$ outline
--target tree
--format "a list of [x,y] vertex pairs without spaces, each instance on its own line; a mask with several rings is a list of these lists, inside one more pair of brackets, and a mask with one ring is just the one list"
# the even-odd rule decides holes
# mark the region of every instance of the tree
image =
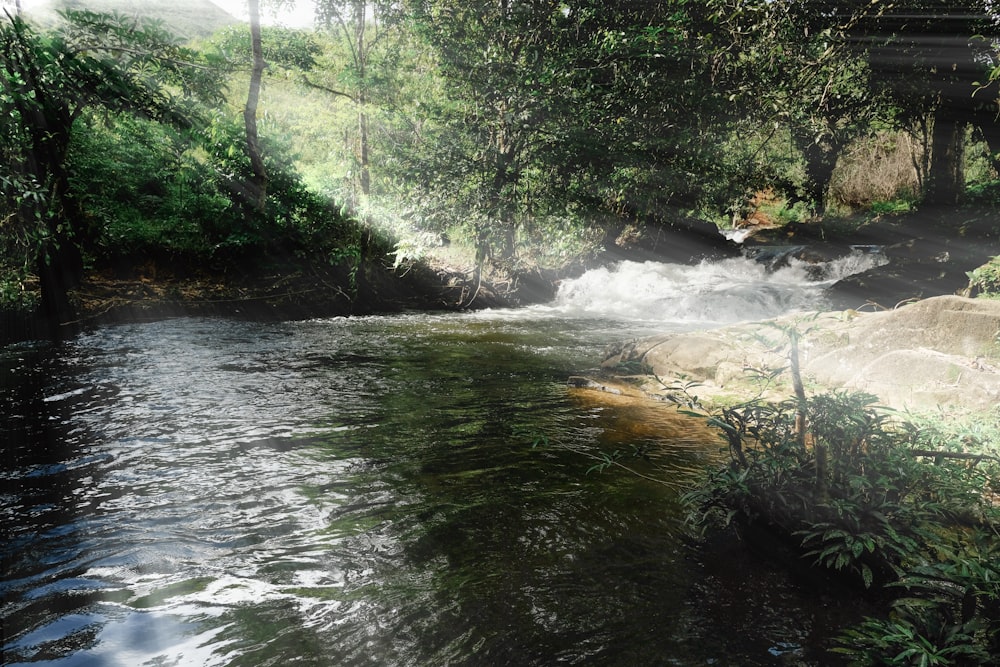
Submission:
[[896,111],[895,122],[905,126],[929,117],[932,121],[930,148],[931,154],[924,194],[924,203],[929,206],[952,206],[959,201],[964,190],[963,153],[966,130],[970,125],[979,128],[994,152],[1000,150],[1000,134],[996,119],[997,86],[992,83],[986,86],[988,66],[995,60],[997,38],[1000,34],[1000,19],[993,10],[992,3],[976,0],[945,2],[938,0],[910,0],[876,11],[868,11],[848,34],[856,50],[866,55],[873,83],[889,97]]
[[927,127],[928,158],[923,199],[927,205],[954,205],[963,191],[962,153],[967,127],[975,126],[996,151],[1000,150],[1000,133],[996,121],[996,86],[983,86],[987,64],[993,62],[998,22],[988,3],[974,0],[951,4],[933,0],[907,0],[903,2],[793,2],[789,0],[761,0],[757,2],[722,2],[714,6],[729,43],[715,54],[725,87],[735,92],[751,116],[768,125],[778,121],[789,128],[806,166],[805,194],[821,212],[825,191],[841,151],[852,141],[880,126],[911,132]]
[[540,75],[546,68],[545,50],[553,41],[552,28],[558,9],[557,2],[416,2],[409,5],[417,27],[437,52],[452,96],[467,109],[461,117],[453,119],[453,131],[473,136],[472,154],[445,158],[458,161],[453,165],[437,165],[441,176],[459,169],[459,187],[470,213],[477,252],[477,268],[492,254],[497,240],[500,247],[496,259],[501,263],[510,263],[514,256],[518,190],[523,172],[540,140],[540,131],[547,117],[543,100],[532,91],[533,82],[545,80]]
[[792,179],[774,172],[769,163],[745,165],[758,173],[744,176],[750,188],[773,187],[791,200],[805,199],[814,213],[821,214],[825,208],[827,190],[838,159],[846,146],[856,138],[869,132],[882,105],[871,85],[865,55],[852,49],[846,34],[865,16],[853,7],[821,2],[802,3],[791,0],[758,0],[713,3],[713,15],[720,34],[711,57],[716,74],[715,84],[732,96],[744,119],[740,123],[748,137],[761,146],[756,152],[766,158],[765,145],[780,130],[786,130],[804,163],[804,179]]
[[506,268],[515,263],[519,231],[546,215],[564,216],[568,209],[584,207],[609,215],[642,218],[670,207],[694,209],[723,181],[717,143],[709,139],[725,115],[725,97],[713,87],[709,53],[712,17],[699,2],[622,2],[611,6],[593,1],[563,2],[555,0],[453,2],[449,0],[415,0],[406,4],[420,34],[432,45],[446,81],[449,99],[438,105],[437,119],[452,131],[441,136],[446,143],[425,147],[422,171],[436,174],[430,181],[446,190],[471,226],[480,259]]
[[261,41],[260,9],[258,0],[248,0],[249,20],[251,40],[251,73],[247,99],[243,114],[246,130],[246,139],[247,151],[251,164],[253,177],[250,185],[251,202],[257,212],[263,212],[267,198],[267,174],[261,151],[256,118],[263,73],[265,66]]
[[[267,201],[268,176],[262,152],[257,123],[257,113],[264,70],[267,66],[264,57],[261,22],[261,0],[247,0],[249,24],[251,65],[247,99],[243,113],[246,136],[246,150],[251,164],[252,178],[248,184],[246,197],[250,215],[264,213]],[[292,0],[270,0],[267,4],[276,9],[280,9]]]
[[67,153],[75,123],[84,109],[96,107],[142,115],[180,126],[190,126],[196,115],[186,95],[197,94],[206,100],[218,95],[219,85],[213,71],[192,52],[182,48],[156,24],[138,25],[125,17],[82,12],[64,12],[65,24],[50,35],[36,32],[18,16],[9,16],[0,28],[0,132],[4,136],[1,184],[5,211],[14,224],[5,225],[5,233],[18,235],[40,281],[43,309],[53,325],[65,322],[71,311],[66,292],[79,280],[82,272],[81,248],[87,247],[96,234],[88,226],[71,194]]
[[335,30],[348,46],[349,62],[343,70],[341,80],[348,85],[335,88],[306,79],[307,84],[348,100],[356,107],[357,119],[357,135],[355,153],[357,186],[363,199],[371,195],[370,116],[368,106],[371,101],[372,80],[370,70],[373,56],[379,44],[388,35],[383,18],[389,11],[385,4],[366,0],[352,0],[345,2],[334,0],[317,0],[317,16],[320,24],[328,30]]

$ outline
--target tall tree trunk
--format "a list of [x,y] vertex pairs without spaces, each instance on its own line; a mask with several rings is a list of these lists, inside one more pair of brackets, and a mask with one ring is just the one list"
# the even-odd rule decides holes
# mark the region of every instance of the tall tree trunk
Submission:
[[[366,197],[370,195],[371,185],[371,180],[369,158],[368,121],[368,116],[362,106],[358,114],[359,136],[359,184],[362,195]],[[358,103],[363,105],[363,100]]]
[[81,263],[78,249],[70,242],[57,243],[51,242],[38,252],[36,263],[36,269],[39,280],[41,299],[41,310],[51,338],[60,338],[67,325],[74,317],[75,312],[69,297],[69,291],[79,283],[76,267]]
[[38,249],[35,262],[40,287],[42,312],[48,324],[50,337],[59,339],[65,327],[74,317],[75,312],[68,293],[80,284],[83,276],[84,263],[81,245],[89,245],[91,238],[82,225],[82,211],[69,194],[69,178],[64,163],[69,138],[66,133],[52,132],[47,135],[49,141],[42,144],[29,158],[30,170],[39,182],[51,182],[49,200],[40,205],[38,202],[22,205],[20,216],[23,220],[42,219],[47,229],[47,238]]
[[366,86],[367,67],[366,24],[366,17],[367,3],[363,0],[357,0],[354,7],[355,35],[355,41],[359,86],[359,90],[357,98],[359,142],[358,150],[359,170],[359,182],[362,196],[366,197],[370,196],[371,183],[369,157],[369,136],[368,131],[369,121],[366,108],[367,101]]
[[251,162],[252,178],[250,185],[251,202],[257,212],[262,212],[266,204],[268,179],[260,145],[256,118],[261,86],[262,76],[265,65],[262,52],[260,18],[259,0],[248,0],[248,4],[251,36],[252,65],[249,89],[244,115],[248,156]]
[[[516,204],[513,200],[514,195],[511,186],[515,189],[520,179],[518,160],[518,142],[516,133],[510,129],[505,121],[501,120],[491,136],[491,162],[488,167],[492,173],[489,195],[489,205],[490,217],[495,221],[491,236],[493,240],[499,242],[497,263],[509,266],[515,258],[516,250],[517,223],[515,219]],[[501,119],[510,111],[505,104],[496,111]]]
[[815,133],[806,128],[799,128],[793,134],[794,140],[805,159],[806,185],[806,198],[810,201],[815,213],[822,214],[826,206],[826,194],[842,148],[841,143],[836,141],[832,138],[816,141]]
[[932,207],[946,207],[958,204],[964,189],[964,138],[966,123],[964,119],[946,104],[941,104],[935,112],[932,133],[930,166],[928,172],[924,197],[924,204]]

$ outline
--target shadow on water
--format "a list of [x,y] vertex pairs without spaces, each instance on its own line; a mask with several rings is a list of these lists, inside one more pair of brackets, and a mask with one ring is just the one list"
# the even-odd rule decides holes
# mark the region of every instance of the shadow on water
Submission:
[[94,479],[107,458],[87,445],[91,437],[87,429],[72,423],[72,414],[92,400],[107,400],[107,387],[88,387],[75,381],[80,360],[64,355],[64,348],[42,345],[21,344],[0,352],[0,374],[3,401],[0,416],[0,440],[3,444],[2,489],[0,513],[3,620],[3,637],[5,644],[10,638],[32,632],[35,619],[49,617],[61,627],[59,639],[45,643],[37,653],[38,658],[54,657],[82,649],[92,642],[97,628],[92,608],[104,599],[103,583],[84,576],[90,510],[94,509]]
[[[594,325],[481,317],[407,316],[273,324],[191,319],[97,330],[58,347],[17,346],[0,351],[3,447],[3,657],[5,664],[110,665],[336,665],[761,664],[830,664],[814,650],[830,632],[830,605],[734,549],[709,559],[685,541],[678,492],[718,455],[718,444],[692,423],[587,404],[567,391],[565,377],[596,357],[603,340],[586,338]],[[665,486],[615,468],[591,473],[592,456],[634,443],[644,448],[636,470],[669,481]]]

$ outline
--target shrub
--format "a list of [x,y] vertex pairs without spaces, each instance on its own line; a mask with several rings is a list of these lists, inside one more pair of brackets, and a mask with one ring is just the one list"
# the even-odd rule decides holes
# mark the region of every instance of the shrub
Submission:
[[985,452],[973,455],[956,447],[939,448],[946,436],[926,422],[920,429],[875,407],[873,395],[837,392],[776,404],[756,400],[714,411],[707,419],[720,429],[731,454],[728,464],[709,472],[706,481],[683,496],[690,509],[689,523],[700,530],[735,525],[746,531],[762,528],[779,537],[808,564],[892,599],[886,618],[868,618],[844,633],[834,650],[864,665],[990,664],[1000,650],[1000,538],[1000,516],[992,500],[998,480],[997,458]]
[[910,134],[903,132],[883,133],[855,141],[840,158],[830,183],[830,200],[854,210],[868,209],[878,202],[914,201],[920,194],[920,182],[915,165],[921,158],[923,150]]
[[211,253],[211,239],[204,231],[220,221],[235,218],[228,199],[213,186],[211,171],[193,156],[191,140],[160,124],[132,117],[109,116],[88,116],[78,121],[83,126],[75,134],[70,154],[73,193],[82,206],[97,240],[97,246],[88,250],[108,259],[157,252],[205,257]]
[[994,257],[985,264],[967,273],[969,279],[968,292],[968,296],[975,296],[991,298],[1000,298],[1000,257]]
[[250,166],[243,147],[243,127],[238,121],[220,116],[198,136],[184,135],[159,124],[136,118],[109,115],[84,117],[71,150],[72,188],[95,232],[96,246],[86,249],[104,262],[145,256],[183,258],[195,265],[211,262],[216,268],[264,259],[278,262],[319,260],[336,265],[345,263],[344,257],[382,257],[392,246],[364,232],[358,223],[337,206],[306,188],[280,145],[267,145],[266,158],[269,177],[269,195],[263,215],[247,207],[239,185],[250,177]]

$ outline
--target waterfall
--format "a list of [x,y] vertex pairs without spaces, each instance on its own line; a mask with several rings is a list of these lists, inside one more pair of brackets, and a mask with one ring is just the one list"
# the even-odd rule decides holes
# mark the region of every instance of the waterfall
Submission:
[[627,261],[591,270],[576,279],[564,281],[552,306],[567,316],[594,317],[655,322],[702,324],[726,323],[771,318],[790,312],[823,308],[823,290],[844,277],[884,264],[887,260],[881,253],[868,248],[853,249],[849,254],[822,263],[806,262],[795,257],[801,246],[785,249],[770,248],[755,255],[689,265]]

